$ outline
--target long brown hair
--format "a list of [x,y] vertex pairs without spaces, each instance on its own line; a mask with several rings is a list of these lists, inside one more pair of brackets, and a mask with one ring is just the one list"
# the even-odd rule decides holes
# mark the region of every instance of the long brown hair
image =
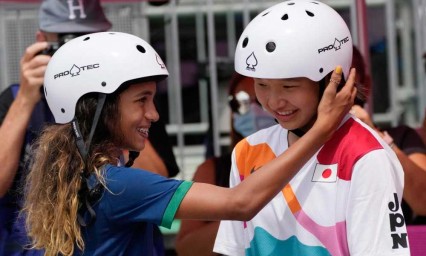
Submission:
[[[46,127],[34,146],[35,156],[29,174],[26,179],[24,208],[22,213],[26,215],[26,222],[28,233],[32,241],[31,248],[45,249],[46,255],[73,255],[75,244],[81,250],[85,249],[77,217],[80,202],[78,194],[81,188],[83,175],[95,174],[98,181],[105,185],[103,177],[102,168],[105,164],[117,164],[121,152],[116,143],[121,137],[117,134],[119,115],[118,103],[120,93],[128,86],[126,86],[112,94],[107,96],[92,142],[86,162],[84,162],[78,151],[75,141],[75,136],[71,124],[55,124]],[[97,103],[97,93],[90,93],[82,97],[78,102],[76,108],[76,115],[83,138],[87,141],[90,131]]]

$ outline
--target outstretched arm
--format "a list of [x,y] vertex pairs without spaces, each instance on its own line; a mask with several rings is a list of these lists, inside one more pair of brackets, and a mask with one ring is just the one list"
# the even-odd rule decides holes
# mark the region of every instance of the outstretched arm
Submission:
[[40,88],[43,83],[43,78],[46,67],[50,57],[43,55],[36,55],[36,53],[47,47],[47,42],[38,42],[28,47],[25,52],[21,60],[20,88],[16,97],[9,109],[0,128],[0,140],[3,144],[0,148],[0,161],[3,165],[0,169],[0,197],[3,197],[12,184],[19,165],[19,161],[27,127],[31,117],[34,108],[41,96],[40,92]]
[[285,152],[262,167],[263,171],[257,171],[244,180],[241,184],[233,188],[223,188],[208,184],[199,183],[195,183],[188,192],[181,204],[175,218],[190,219],[208,219],[215,220],[222,219],[249,220],[267,204],[292,178],[297,172],[320,148],[332,135],[337,128],[344,116],[352,106],[356,91],[354,86],[355,70],[351,70],[348,80],[346,84],[339,93],[336,93],[338,82],[340,82],[342,70],[339,66],[332,74],[332,79],[325,91],[318,108],[318,118],[312,128]]

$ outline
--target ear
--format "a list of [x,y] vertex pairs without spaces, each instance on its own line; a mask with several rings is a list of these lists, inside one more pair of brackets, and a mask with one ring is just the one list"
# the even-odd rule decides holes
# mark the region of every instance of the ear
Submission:
[[38,30],[36,33],[36,41],[38,42],[42,42],[47,41],[47,37],[46,36],[42,31]]

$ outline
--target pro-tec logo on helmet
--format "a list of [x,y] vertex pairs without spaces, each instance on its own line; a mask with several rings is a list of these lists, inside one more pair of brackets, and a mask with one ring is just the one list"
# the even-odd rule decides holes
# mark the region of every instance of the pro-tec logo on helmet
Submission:
[[342,45],[348,42],[349,42],[349,37],[345,37],[345,38],[340,40],[336,38],[335,39],[334,43],[322,48],[318,49],[318,53],[324,52],[330,50],[334,48],[335,50],[336,51],[340,49]]
[[78,66],[74,64],[69,71],[65,71],[54,75],[54,79],[66,76],[71,75],[72,77],[77,76],[81,73],[80,72],[98,68],[100,67],[99,63],[95,64],[92,64],[78,67]]

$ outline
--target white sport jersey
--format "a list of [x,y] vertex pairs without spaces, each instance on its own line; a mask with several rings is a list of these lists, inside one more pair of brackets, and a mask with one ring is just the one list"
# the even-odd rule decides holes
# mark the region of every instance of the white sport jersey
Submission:
[[[410,255],[405,221],[400,206],[403,187],[403,173],[402,168],[395,154],[381,138],[367,126],[348,114],[332,138],[304,166],[283,190],[250,221],[221,221],[213,251],[226,255],[250,255],[254,256],[283,255],[321,256],[326,255]],[[230,179],[230,187],[238,185],[243,179],[288,148],[287,131],[278,124],[254,134],[241,141],[235,148],[232,155],[232,167]]]

